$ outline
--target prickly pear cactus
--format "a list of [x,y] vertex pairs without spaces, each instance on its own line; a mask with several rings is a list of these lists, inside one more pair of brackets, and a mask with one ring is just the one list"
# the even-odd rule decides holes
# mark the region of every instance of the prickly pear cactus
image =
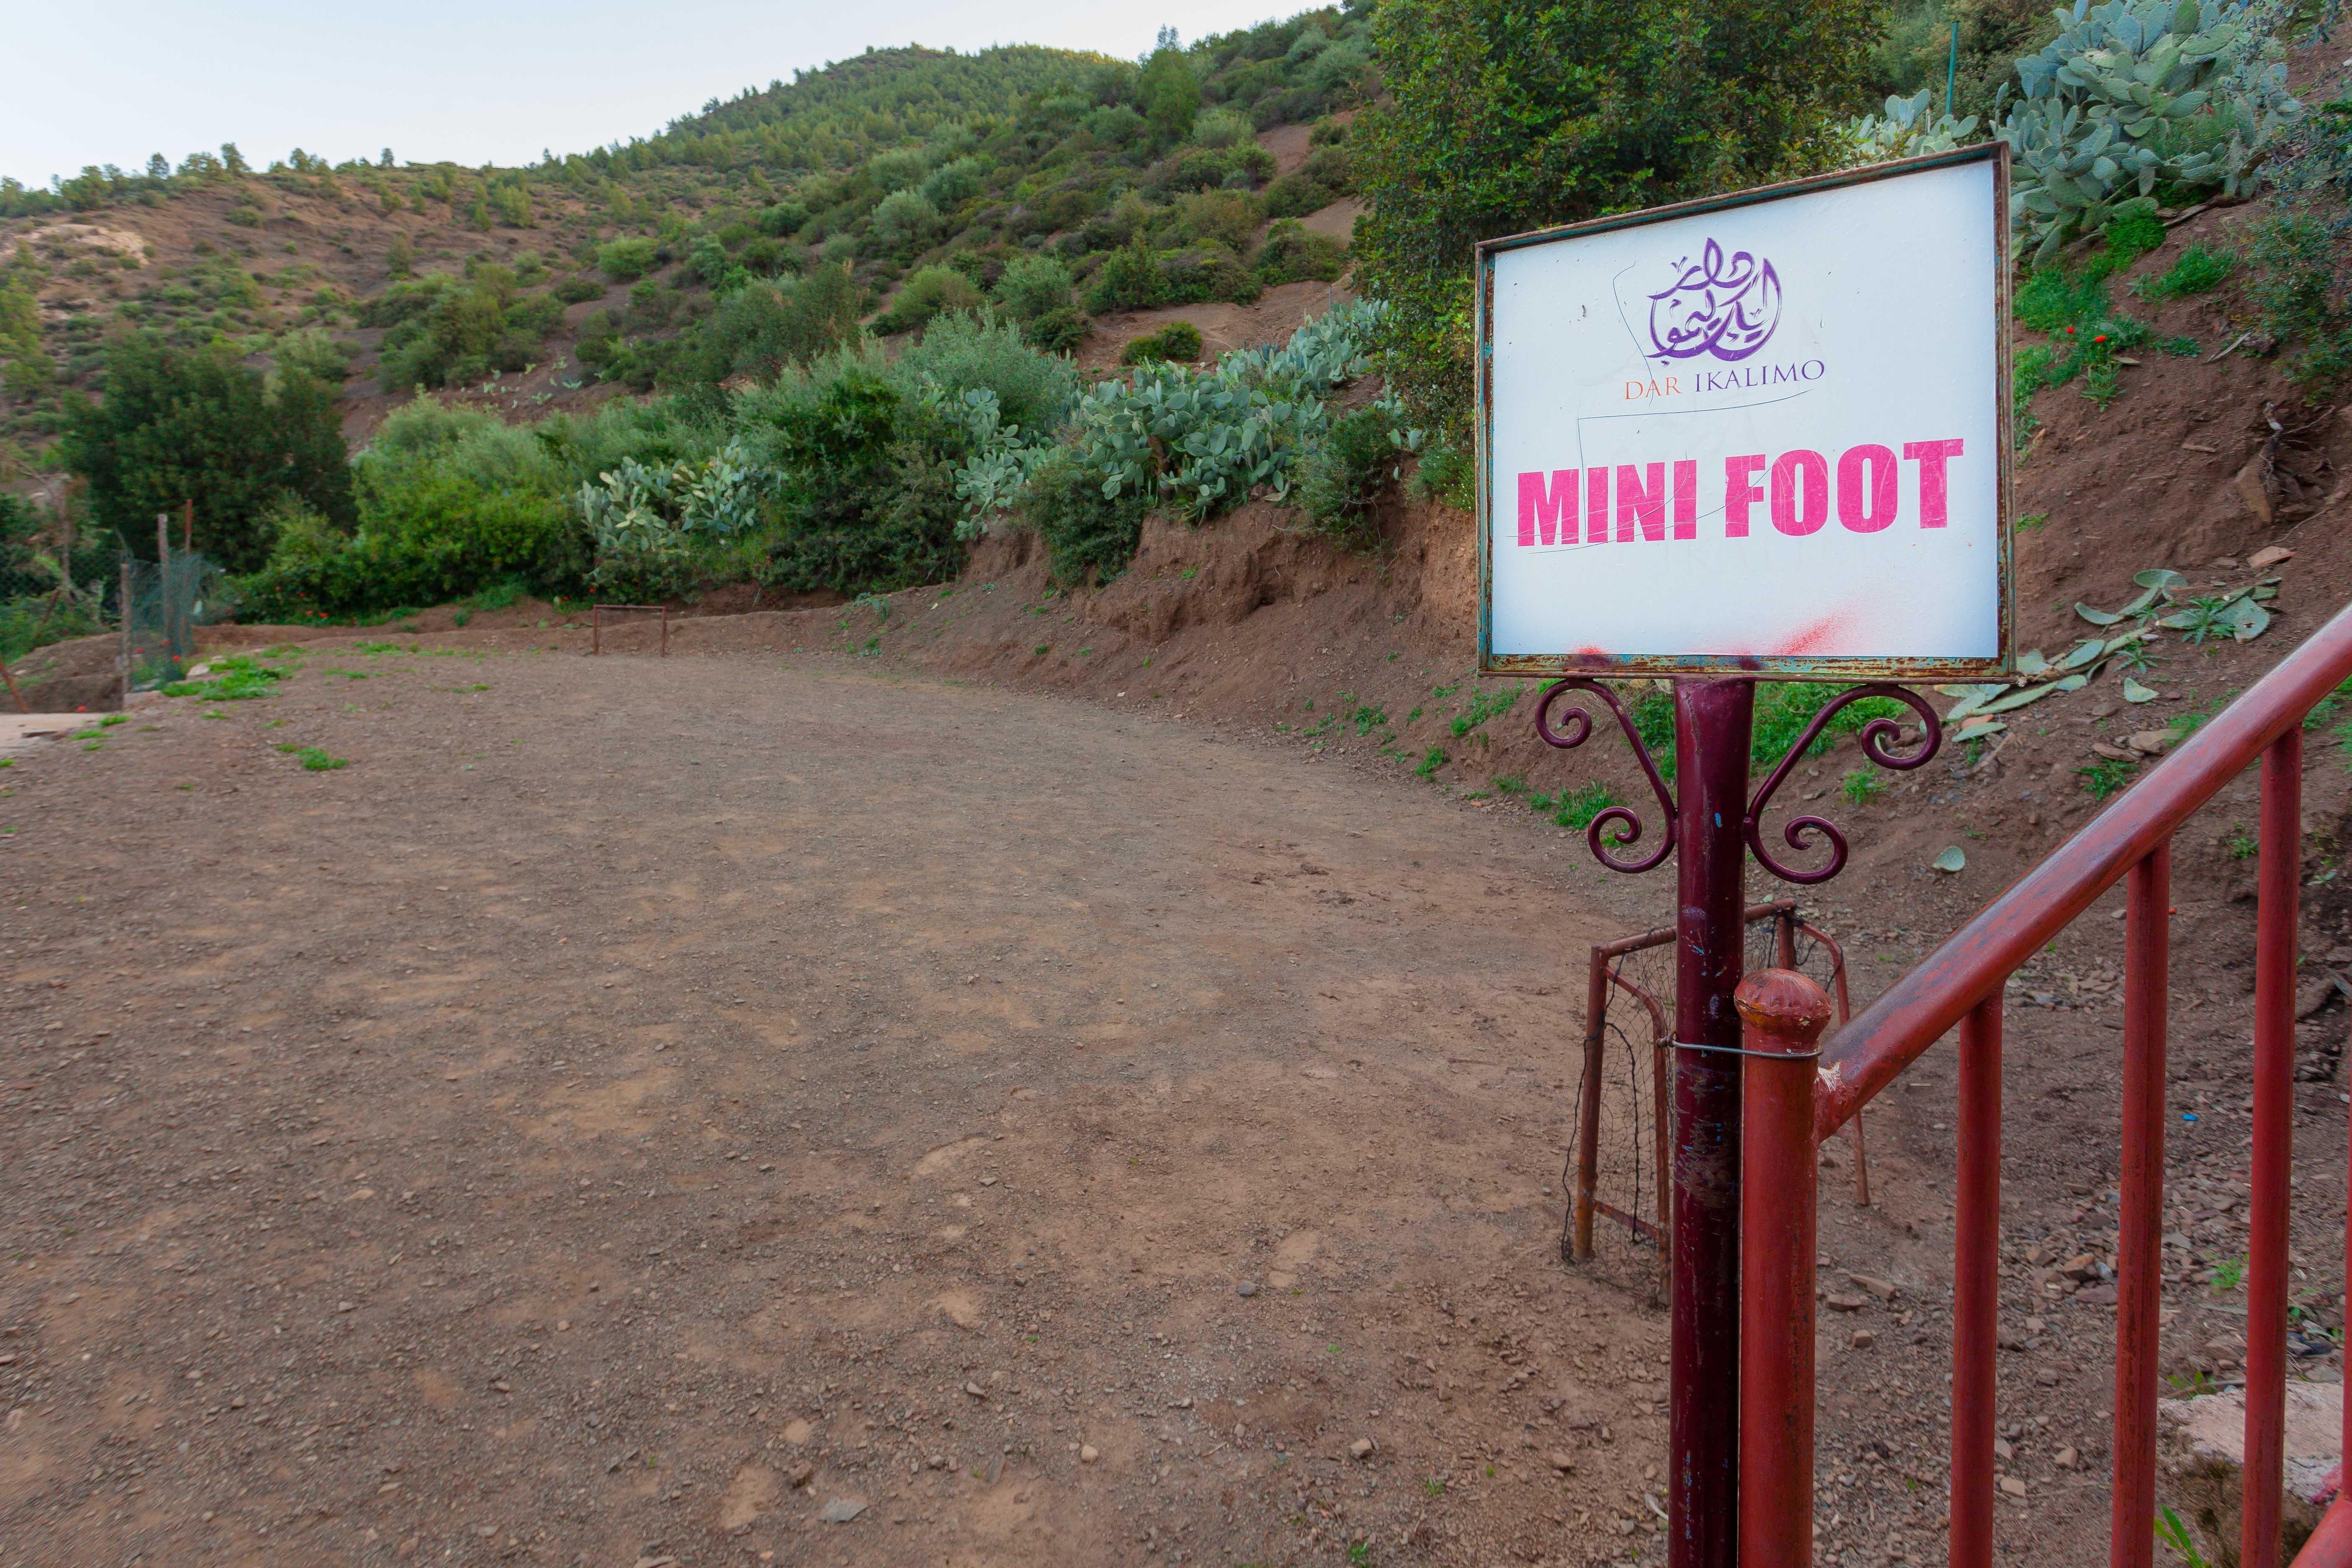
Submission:
[[2012,215],[2035,262],[2044,261],[2068,238],[2101,231],[2122,204],[2147,197],[2161,184],[2214,187],[2219,195],[2237,196],[2253,183],[2262,153],[2301,116],[2301,107],[2286,91],[2284,50],[2243,5],[2218,0],[2112,0],[2097,6],[2079,1],[2057,13],[2063,30],[2042,52],[2017,61],[2021,92],[1996,133],[2010,144],[2017,164]]
[[1846,163],[1852,166],[1956,149],[1972,139],[1979,123],[1975,115],[1957,120],[1948,113],[1931,114],[1932,89],[1924,89],[1911,98],[1891,96],[1885,100],[1884,116],[1869,115],[1847,122],[1843,130],[1849,147]]

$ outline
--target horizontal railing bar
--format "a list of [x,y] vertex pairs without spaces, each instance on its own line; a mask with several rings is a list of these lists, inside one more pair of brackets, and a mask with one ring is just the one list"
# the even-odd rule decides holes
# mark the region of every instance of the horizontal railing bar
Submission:
[[2347,606],[2011,888],[1825,1042],[1817,1094],[1816,1135],[1824,1140],[2057,933],[2076,918],[2314,707],[2352,671],[2352,606]]

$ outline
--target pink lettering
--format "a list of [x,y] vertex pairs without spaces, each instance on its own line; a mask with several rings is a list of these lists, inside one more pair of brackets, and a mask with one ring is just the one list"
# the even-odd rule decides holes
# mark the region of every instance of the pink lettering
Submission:
[[1608,500],[1609,496],[1609,475],[1606,466],[1595,466],[1587,470],[1587,543],[1601,543],[1609,542]]
[[1665,466],[1663,462],[1647,464],[1646,477],[1633,465],[1618,465],[1616,478],[1618,495],[1617,516],[1617,540],[1622,542],[1634,541],[1637,524],[1642,540],[1659,542],[1664,539]]
[[1536,544],[1539,536],[1542,545],[1549,546],[1560,542],[1564,524],[1567,543],[1575,543],[1578,468],[1552,471],[1548,487],[1542,472],[1523,472],[1518,475],[1517,544],[1526,548]]
[[1837,500],[1839,520],[1848,531],[1864,533],[1880,531],[1895,521],[1898,507],[1897,486],[1897,461],[1892,449],[1879,445],[1861,445],[1849,449],[1840,458],[1837,475]]
[[1948,522],[1948,460],[1963,455],[1963,442],[1960,438],[1906,443],[1904,457],[1920,462],[1920,526],[1924,529],[1944,528]]
[[1765,499],[1763,490],[1753,482],[1753,476],[1767,467],[1769,459],[1765,455],[1731,456],[1726,459],[1726,537],[1743,538],[1748,536],[1750,505]]
[[1697,490],[1697,463],[1692,460],[1677,460],[1673,466],[1674,502],[1674,521],[1673,537],[1677,540],[1688,540],[1696,538]]
[[1828,469],[1826,461],[1819,452],[1799,449],[1782,454],[1772,465],[1770,479],[1772,523],[1778,531],[1791,536],[1809,536],[1823,526],[1828,517]]

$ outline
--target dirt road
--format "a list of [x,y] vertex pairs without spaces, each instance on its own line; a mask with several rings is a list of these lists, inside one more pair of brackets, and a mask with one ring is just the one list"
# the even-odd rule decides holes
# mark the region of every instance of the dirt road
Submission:
[[269,698],[141,710],[0,774],[6,996],[1,1032],[0,1562],[941,1563],[1605,1562],[1653,1557],[1664,1375],[1659,1320],[1554,1260],[1581,945],[1630,924],[1562,843],[1401,784],[1190,728],[1052,699],[803,668],[771,658],[590,660],[554,653],[373,653],[314,647]]

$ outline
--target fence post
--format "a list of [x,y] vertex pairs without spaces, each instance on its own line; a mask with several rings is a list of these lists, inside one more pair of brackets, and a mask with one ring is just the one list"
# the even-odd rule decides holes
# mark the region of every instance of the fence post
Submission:
[[1807,1568],[1811,1563],[1813,1503],[1817,1155],[1812,1117],[1819,1038],[1832,1013],[1820,985],[1792,969],[1771,969],[1748,975],[1734,996],[1744,1028],[1740,1211],[1739,1561],[1744,1568]]
[[1995,1366],[1999,1272],[2002,988],[1998,985],[1960,1021],[1958,1048],[1958,1148],[1956,1218],[1949,1560],[1952,1568],[1990,1568],[1993,1556]]
[[2278,1568],[2284,1440],[2289,1185],[2292,1154],[2294,997],[2300,868],[2301,727],[2294,725],[2268,748],[2262,762],[2252,1092],[2253,1105],[2247,1308],[2246,1403],[2240,1562],[2243,1568]]
[[133,683],[132,624],[133,563],[126,552],[121,563],[121,595],[119,605],[121,634],[121,648],[120,655],[122,710],[127,711]]
[[[1571,1260],[1581,1261],[1591,1257],[1593,1204],[1596,1191],[1601,1077],[1604,1068],[1604,1049],[1608,984],[1608,962],[1596,946],[1590,958],[1588,984],[1587,1027],[1583,1044],[1584,1092],[1580,1106],[1572,1216]],[[1661,1194],[1660,1214],[1663,1220],[1666,1205]],[[1638,1106],[1633,1112],[1637,1123],[1642,1112]]]
[[667,655],[669,618],[669,613],[666,604],[661,608],[660,645],[659,657],[666,658]]
[[592,605],[592,657],[601,653],[601,605]]
[[2163,1216],[2168,947],[2169,844],[2148,853],[2128,873],[2125,967],[2124,1071],[2118,1290],[2110,1568],[2149,1568],[2153,1562]]

